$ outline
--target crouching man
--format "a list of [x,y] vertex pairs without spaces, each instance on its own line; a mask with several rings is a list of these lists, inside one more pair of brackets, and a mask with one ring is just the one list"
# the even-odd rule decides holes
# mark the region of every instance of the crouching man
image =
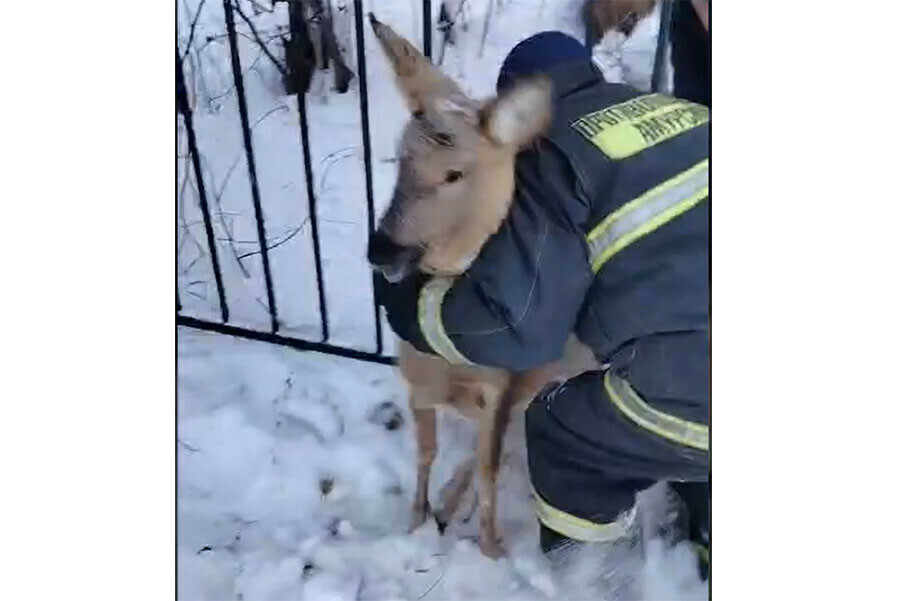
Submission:
[[[540,71],[551,79],[554,91],[552,128],[532,147],[516,156],[516,194],[508,217],[465,274],[448,287],[419,275],[394,284],[379,280],[380,295],[395,333],[422,351],[513,370],[528,369],[559,358],[570,332],[591,348],[604,367],[547,389],[528,406],[526,417],[528,460],[545,551],[568,541],[610,541],[625,535],[634,519],[635,495],[659,481],[669,481],[687,505],[691,538],[708,546],[709,418],[709,108],[661,94],[643,94],[625,86],[606,83],[592,62],[588,48],[562,33],[545,32],[516,45],[504,63],[498,79],[498,91]],[[419,315],[419,299],[441,293],[438,311]]]

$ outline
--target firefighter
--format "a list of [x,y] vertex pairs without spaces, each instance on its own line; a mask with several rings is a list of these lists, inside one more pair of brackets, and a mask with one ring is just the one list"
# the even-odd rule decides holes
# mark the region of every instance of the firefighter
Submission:
[[488,240],[464,277],[457,278],[443,297],[440,310],[420,323],[417,306],[421,297],[434,293],[436,279],[419,274],[394,284],[378,278],[379,295],[395,333],[422,351],[513,370],[524,370],[559,358],[570,331],[591,348],[605,367],[544,390],[525,411],[528,460],[544,551],[569,542],[614,541],[633,531],[636,495],[658,481],[669,481],[687,505],[691,538],[708,545],[709,465],[709,110],[706,106],[664,95],[643,94],[625,86],[605,83],[583,43],[559,32],[543,32],[518,44],[503,63],[497,83],[499,91],[540,70],[552,79],[554,92],[554,125],[541,142],[517,155],[516,192],[510,212],[499,231]]

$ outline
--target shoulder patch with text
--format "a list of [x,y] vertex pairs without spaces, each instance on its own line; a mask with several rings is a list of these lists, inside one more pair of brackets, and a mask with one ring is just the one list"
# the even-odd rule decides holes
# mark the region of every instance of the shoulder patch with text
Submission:
[[611,159],[626,158],[705,123],[709,122],[709,109],[701,105],[662,94],[649,94],[582,116],[570,125]]

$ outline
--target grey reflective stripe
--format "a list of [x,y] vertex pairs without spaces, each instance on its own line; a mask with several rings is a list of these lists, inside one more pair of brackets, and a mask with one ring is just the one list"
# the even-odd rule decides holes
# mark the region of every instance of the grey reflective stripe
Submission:
[[423,287],[419,295],[418,318],[420,330],[431,348],[438,354],[452,364],[472,365],[455,347],[444,329],[441,316],[441,308],[444,297],[453,285],[454,278],[436,277],[428,281]]
[[624,415],[643,428],[671,441],[700,450],[708,451],[709,446],[709,435],[708,426],[692,422],[661,412],[647,404],[634,390],[627,381],[608,370],[604,377],[604,387],[610,399]]
[[706,159],[627,203],[603,220],[587,237],[592,267],[595,272],[616,253],[639,238],[653,231],[691,208],[708,196],[709,182],[708,159]]
[[636,511],[633,507],[613,522],[607,523],[596,523],[570,514],[552,506],[543,499],[538,493],[534,491],[533,496],[536,503],[536,514],[541,523],[552,530],[571,539],[584,542],[612,542],[625,536],[629,531],[634,521]]

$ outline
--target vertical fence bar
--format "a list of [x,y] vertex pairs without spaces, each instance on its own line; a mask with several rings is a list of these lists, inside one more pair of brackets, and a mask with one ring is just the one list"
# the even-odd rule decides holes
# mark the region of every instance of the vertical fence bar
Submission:
[[[364,159],[368,224],[370,239],[374,231],[375,222],[374,196],[372,178],[372,153],[371,149],[365,48],[365,32],[363,22],[363,9],[362,0],[354,0],[354,17],[359,85],[361,124]],[[380,355],[383,350],[383,340],[376,279],[377,275],[373,272],[373,299],[375,323],[376,347],[376,353]]]
[[651,88],[652,92],[658,92],[661,87],[663,78],[665,73],[666,51],[668,44],[670,31],[673,6],[673,1],[681,1],[679,0],[661,0],[661,4],[660,22],[652,76]]
[[229,322],[229,312],[224,289],[208,205],[205,187],[192,119],[192,111],[188,101],[181,59],[176,44],[176,101],[177,109],[182,115],[187,136],[189,154],[191,158],[197,186],[198,199],[203,219],[209,252],[218,294],[221,318],[224,323]]
[[[178,219],[178,196],[179,192],[178,163],[178,145],[177,141],[178,131],[178,121],[176,116],[176,150],[175,177],[176,222]],[[181,311],[181,307],[180,296],[178,288],[178,251],[177,234],[176,236],[175,268],[176,278],[175,276],[176,292],[176,317]],[[178,76],[176,74],[176,112],[181,102],[180,96],[185,89],[179,86]],[[180,52],[176,41],[176,70],[178,70],[178,64],[180,60]]]
[[[322,342],[327,342],[329,338],[329,331],[327,307],[321,258],[321,250],[318,226],[317,206],[311,162],[311,151],[308,130],[308,120],[306,108],[305,90],[300,89],[297,94],[299,118],[308,207],[315,266]],[[296,2],[288,2],[291,41],[304,32],[309,35],[302,14],[303,6]]]
[[237,95],[250,182],[259,242],[271,321],[272,332],[278,332],[278,320],[269,263],[267,241],[265,235],[265,227],[257,179],[243,80],[234,19],[232,0],[223,0],[227,33],[229,42],[234,80]]
[[431,0],[423,0],[423,55],[431,60],[432,54],[432,11]]

